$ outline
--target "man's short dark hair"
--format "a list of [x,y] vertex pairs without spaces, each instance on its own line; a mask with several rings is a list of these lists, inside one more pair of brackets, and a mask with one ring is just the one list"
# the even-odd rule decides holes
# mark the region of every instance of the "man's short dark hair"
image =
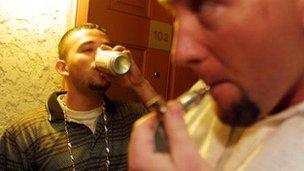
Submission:
[[66,41],[72,34],[80,30],[89,29],[95,29],[99,30],[105,34],[107,35],[107,33],[105,29],[100,27],[99,25],[92,23],[84,23],[69,30],[64,34],[59,42],[58,47],[58,49],[59,59],[64,60],[66,60],[66,51],[65,47]]

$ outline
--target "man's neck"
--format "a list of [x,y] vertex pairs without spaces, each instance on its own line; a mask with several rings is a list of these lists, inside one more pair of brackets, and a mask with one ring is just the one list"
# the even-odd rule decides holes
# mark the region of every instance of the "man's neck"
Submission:
[[294,105],[299,104],[299,103],[304,101],[304,78],[296,83],[287,94],[276,107],[272,112],[273,113],[277,113],[283,110],[284,110],[289,107]]
[[67,107],[73,110],[80,111],[86,111],[91,110],[98,107],[102,105],[103,101],[103,94],[98,93],[84,94],[79,93],[75,93],[68,91],[66,97],[66,103]]

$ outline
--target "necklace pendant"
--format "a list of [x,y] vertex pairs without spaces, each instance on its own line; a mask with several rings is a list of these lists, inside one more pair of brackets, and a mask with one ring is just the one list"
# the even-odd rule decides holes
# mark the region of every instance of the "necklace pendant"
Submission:
[[68,145],[71,149],[72,146],[71,143],[69,141]]
[[105,113],[103,115],[103,119],[106,125],[107,119],[107,117]]
[[109,153],[110,151],[110,150],[107,146],[106,148],[106,152]]

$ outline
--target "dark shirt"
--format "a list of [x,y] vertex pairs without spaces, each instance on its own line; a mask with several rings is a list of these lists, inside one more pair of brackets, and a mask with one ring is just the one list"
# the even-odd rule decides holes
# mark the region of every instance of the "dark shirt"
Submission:
[[[45,108],[29,112],[13,122],[4,132],[0,140],[0,170],[72,170],[72,164],[67,143],[67,136],[64,127],[64,114],[57,100],[57,96],[63,92],[55,92],[49,98]],[[127,147],[129,140],[130,134],[134,121],[144,114],[147,110],[141,105],[133,102],[121,101],[111,101],[105,97],[104,100],[105,102],[106,112],[109,117],[107,124],[110,153],[109,158],[111,163],[110,170],[127,170]],[[75,159],[76,171],[81,170],[105,170],[106,151],[104,123],[102,117],[99,117],[97,123],[94,135],[87,126],[71,122],[67,123],[69,134],[69,138],[72,145],[72,153]]]

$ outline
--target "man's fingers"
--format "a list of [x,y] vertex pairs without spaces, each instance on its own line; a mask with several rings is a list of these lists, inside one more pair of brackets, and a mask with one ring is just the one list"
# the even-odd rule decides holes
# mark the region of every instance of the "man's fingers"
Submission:
[[117,45],[111,50],[116,51],[123,51],[127,49],[125,47],[120,45]]
[[101,44],[103,45],[100,45],[100,47],[102,50],[106,50],[121,51],[125,51],[129,52],[125,47],[120,45],[116,45],[116,46],[112,48],[111,46],[105,44]]
[[103,50],[112,50],[112,47],[108,45],[104,44],[103,44],[99,47]]
[[135,166],[137,166],[142,163],[147,163],[145,162],[150,160],[146,158],[153,154],[155,149],[154,142],[154,134],[157,123],[156,114],[154,113],[150,113],[135,122],[131,135],[131,137],[128,150],[129,150],[128,160],[129,162],[130,167]]
[[189,153],[195,152],[195,147],[190,138],[188,135],[187,128],[184,122],[183,118],[184,112],[183,108],[180,103],[179,103],[175,101],[169,101],[167,105],[167,112],[164,116],[164,122],[168,140],[171,155],[175,161],[176,162],[183,162],[178,160],[183,160],[187,155]]

